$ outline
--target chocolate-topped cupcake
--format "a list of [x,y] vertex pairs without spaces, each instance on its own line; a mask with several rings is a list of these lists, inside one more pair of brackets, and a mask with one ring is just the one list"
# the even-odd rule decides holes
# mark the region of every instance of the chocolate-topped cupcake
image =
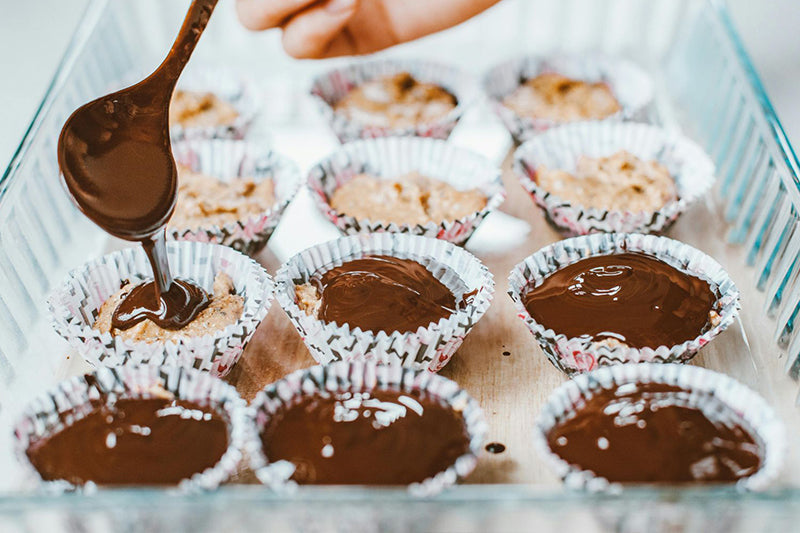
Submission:
[[504,62],[490,69],[483,78],[483,86],[495,111],[516,141],[521,143],[554,126],[577,120],[646,120],[649,106],[654,94],[652,79],[637,65],[624,59],[598,54],[548,56],[525,56]]
[[383,233],[347,237],[312,247],[295,256],[282,266],[276,276],[277,297],[316,360],[324,364],[334,361],[368,358],[436,371],[447,363],[470,329],[485,312],[492,298],[494,286],[491,274],[474,256],[450,243],[440,240],[397,234]]
[[570,374],[590,370],[599,365],[626,362],[657,361],[661,362],[686,361],[732,322],[738,310],[738,291],[722,267],[711,258],[684,244],[666,238],[631,234],[605,234],[568,239],[542,249],[516,266],[509,277],[509,292],[522,318],[537,338],[544,352],[557,367]]
[[499,169],[484,157],[441,140],[406,137],[389,137],[348,143],[313,167],[309,173],[308,186],[321,213],[346,234],[392,232],[434,237],[459,244],[466,242],[488,214],[501,205],[505,197]]
[[253,469],[265,484],[281,484],[287,480],[300,484],[406,485],[416,492],[431,494],[465,476],[474,468],[486,428],[482,414],[475,401],[451,381],[425,372],[361,362],[340,362],[296,372],[269,386],[256,396],[253,405],[264,456],[254,458]]
[[196,242],[169,242],[166,247],[173,274],[177,280],[186,280],[202,288],[210,297],[208,304],[193,320],[179,328],[157,324],[148,319],[140,321],[127,321],[124,313],[117,312],[126,295],[152,280],[151,266],[142,248],[128,248],[89,262],[70,273],[64,283],[49,295],[48,302],[54,327],[86,361],[95,366],[115,366],[125,364],[162,364],[198,368],[224,377],[238,360],[257,327],[266,314],[271,303],[273,284],[271,278],[261,266],[248,257],[228,247]]
[[15,427],[17,453],[21,460],[35,471],[42,481],[66,488],[86,486],[179,485],[185,488],[213,488],[235,473],[244,449],[252,449],[253,437],[243,402],[234,388],[201,371],[173,367],[140,366],[136,367],[100,368],[96,372],[64,381],[46,395],[32,401]]
[[727,376],[697,367],[671,364],[637,364],[605,368],[575,377],[555,391],[539,416],[534,434],[537,447],[568,485],[593,489],[602,488],[610,484],[736,484],[744,488],[761,490],[778,474],[784,450],[784,428],[767,403],[755,393]]
[[447,138],[466,108],[477,95],[477,87],[470,76],[453,67],[423,60],[388,60],[384,59],[356,63],[324,73],[314,80],[310,93],[317,98],[321,108],[336,134],[342,142],[363,138],[391,136],[413,136]]
[[661,233],[667,230],[684,211],[707,194],[714,182],[714,164],[700,146],[679,134],[651,125],[628,122],[578,122],[552,128],[520,146],[515,152],[513,168],[521,183],[554,226],[567,236],[603,232]]

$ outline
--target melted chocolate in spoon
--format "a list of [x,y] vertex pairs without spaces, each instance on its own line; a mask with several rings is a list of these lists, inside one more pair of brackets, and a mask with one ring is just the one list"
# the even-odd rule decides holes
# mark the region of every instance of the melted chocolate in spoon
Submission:
[[110,234],[120,238],[142,242],[153,269],[155,280],[130,293],[122,305],[124,312],[114,318],[114,327],[128,327],[147,318],[164,328],[179,328],[191,321],[208,303],[208,295],[200,288],[186,282],[172,283],[164,245],[165,234],[164,227],[174,210],[177,188],[177,174],[170,143],[168,114],[170,99],[178,78],[189,59],[218,0],[193,0],[179,34],[168,56],[153,74],[138,84],[95,100],[76,110],[64,125],[58,142],[58,160],[66,184],[77,205],[85,215]]

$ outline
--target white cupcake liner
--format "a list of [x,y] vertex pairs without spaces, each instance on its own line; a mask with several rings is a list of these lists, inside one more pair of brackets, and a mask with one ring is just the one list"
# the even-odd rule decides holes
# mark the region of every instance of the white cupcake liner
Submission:
[[[646,124],[601,121],[571,123],[553,128],[524,143],[514,154],[514,170],[523,186],[545,213],[549,221],[567,235],[581,235],[598,232],[631,232],[640,233],[663,232],[690,206],[707,194],[714,182],[715,166],[706,153],[696,143],[677,133]],[[643,160],[655,160],[665,166],[675,181],[679,199],[669,202],[657,211],[624,211],[588,208],[572,203],[540,187],[536,180],[537,168],[544,166],[551,170],[574,172],[579,157],[604,157],[612,155],[623,149]]]
[[[341,142],[346,142],[362,138],[371,138],[389,136],[417,136],[444,139],[448,137],[468,106],[477,98],[478,90],[475,81],[470,75],[454,67],[430,61],[416,59],[384,59],[359,62],[323,73],[314,79],[310,92],[317,99],[320,109]],[[334,110],[333,106],[351,90],[367,81],[383,76],[395,74],[403,71],[408,72],[419,81],[440,85],[456,97],[457,105],[452,111],[436,120],[409,127],[398,127],[371,125],[352,120]]]
[[136,282],[152,278],[151,267],[143,250],[139,247],[121,250],[92,261],[72,271],[62,285],[56,288],[48,297],[48,305],[54,329],[71,344],[86,361],[96,367],[132,364],[158,364],[186,367],[207,371],[218,376],[225,376],[238,360],[257,327],[265,316],[271,304],[273,285],[272,279],[260,265],[245,255],[225,246],[193,242],[171,242],[166,245],[172,277],[191,280],[210,292],[217,272],[224,272],[232,278],[237,294],[244,296],[244,311],[238,321],[220,331],[210,333],[201,337],[181,337],[177,341],[161,342],[136,342],[102,332],[92,327],[104,302],[120,288],[122,279]]
[[548,57],[529,55],[509,60],[495,66],[484,75],[483,87],[489,98],[493,108],[515,140],[520,143],[532,138],[537,134],[561,123],[547,118],[536,118],[520,115],[503,104],[503,100],[526,80],[547,72],[554,72],[571,78],[588,82],[604,82],[608,85],[621,107],[621,111],[603,120],[646,120],[654,94],[653,81],[642,68],[632,62],[619,58],[598,54],[583,54],[581,55],[560,55]]
[[176,240],[186,240],[222,244],[249,255],[254,255],[264,247],[278,224],[283,213],[299,189],[301,180],[298,168],[293,162],[270,150],[268,146],[252,139],[247,140],[225,139],[192,139],[173,143],[173,154],[177,163],[225,182],[238,178],[253,178],[257,183],[269,178],[273,181],[276,201],[272,206],[265,206],[264,212],[245,219],[228,223],[221,226],[214,224],[190,228],[168,226],[168,236]]
[[239,73],[223,67],[204,66],[187,70],[181,77],[177,85],[177,89],[182,90],[201,92],[210,92],[234,106],[238,112],[238,116],[232,124],[203,127],[184,127],[179,124],[175,124],[170,127],[170,135],[173,142],[178,140],[200,138],[230,138],[241,139],[245,137],[250,127],[260,110],[261,106],[260,96],[256,90],[252,81]]
[[[469,439],[469,450],[445,470],[419,483],[413,483],[407,487],[416,496],[429,496],[437,493],[469,475],[475,469],[488,429],[482,410],[476,401],[454,381],[428,372],[404,368],[396,365],[383,365],[370,361],[341,361],[326,365],[321,365],[297,371],[267,386],[257,394],[251,405],[251,414],[255,419],[254,427],[259,435],[275,413],[303,397],[319,392],[333,393],[350,391],[359,392],[378,390],[424,391],[462,415]],[[263,447],[260,454],[251,454],[251,468],[262,483],[274,488],[297,488],[298,484],[289,479],[295,470],[287,461],[269,463],[263,452]]]
[[[276,298],[303,339],[314,359],[322,364],[343,360],[347,361],[363,359],[396,364],[415,369],[426,369],[434,373],[445,366],[471,329],[488,309],[494,293],[494,279],[486,266],[466,250],[443,240],[393,233],[375,233],[345,237],[314,246],[294,256],[281,267],[276,275]],[[326,271],[347,261],[360,258],[366,255],[386,255],[417,260],[428,267],[434,276],[452,291],[458,299],[471,291],[477,291],[469,303],[448,317],[412,332],[363,331],[359,328],[351,329],[349,325],[326,322],[309,315],[297,305],[295,287],[307,282],[314,273]]]
[[[417,235],[442,239],[458,244],[464,244],[488,214],[501,205],[505,198],[505,192],[500,177],[500,170],[487,159],[471,151],[457,147],[438,139],[404,137],[388,137],[379,139],[355,141],[345,144],[342,148],[313,167],[308,175],[308,185],[320,212],[346,234],[389,232]],[[400,224],[360,219],[340,213],[330,205],[330,199],[336,189],[352,179],[356,174],[367,173],[387,179],[392,179],[415,170],[425,176],[445,182],[459,190],[478,189],[487,197],[487,203],[483,209],[458,219],[422,224]]]
[[[636,362],[650,362],[667,363],[688,361],[704,346],[728,327],[739,314],[739,291],[724,268],[711,257],[688,245],[665,237],[636,234],[594,234],[560,241],[539,250],[515,266],[509,276],[509,295],[513,301],[518,315],[534,335],[544,353],[555,366],[569,375],[593,370],[599,366]],[[584,258],[626,252],[642,252],[666,262],[681,271],[707,281],[717,298],[713,308],[719,316],[719,322],[697,337],[677,345],[641,348],[623,346],[609,347],[587,336],[569,338],[565,335],[544,327],[531,317],[523,302],[523,296],[529,287],[540,285],[548,276],[563,267]]]
[[670,364],[627,364],[603,368],[577,376],[563,384],[553,392],[537,418],[533,434],[534,446],[548,465],[564,482],[568,488],[594,491],[619,491],[627,484],[611,483],[606,479],[565,461],[551,450],[547,441],[547,435],[558,424],[572,417],[584,407],[587,400],[599,391],[613,389],[623,384],[636,383],[655,383],[676,386],[691,392],[692,407],[701,408],[713,402],[725,405],[737,415],[743,427],[749,431],[763,449],[762,466],[753,475],[736,481],[736,488],[757,491],[764,490],[773,482],[780,472],[786,451],[786,437],[784,425],[769,404],[758,394],[729,376],[703,368],[690,365]]
[[204,372],[187,368],[144,365],[113,368],[99,368],[90,374],[74,377],[62,382],[27,405],[14,427],[16,456],[31,479],[39,479],[42,490],[51,491],[80,490],[89,491],[97,487],[92,483],[78,487],[64,480],[44,481],[30,461],[26,453],[30,444],[44,437],[51,436],[86,416],[97,406],[91,404],[107,397],[120,399],[157,398],[166,390],[179,399],[216,407],[226,420],[228,428],[228,447],[221,458],[214,466],[181,481],[176,487],[179,491],[212,490],[238,472],[244,453],[260,453],[260,444],[246,406],[234,387]]

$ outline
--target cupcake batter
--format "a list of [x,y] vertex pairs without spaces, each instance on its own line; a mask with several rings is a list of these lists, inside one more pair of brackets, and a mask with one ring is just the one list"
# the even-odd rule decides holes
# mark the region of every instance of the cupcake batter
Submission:
[[384,76],[365,82],[353,89],[334,106],[336,111],[354,121],[370,125],[392,127],[409,127],[438,120],[453,110],[457,104],[456,98],[445,89],[437,85],[418,81],[409,72],[401,72],[397,74]]
[[267,212],[275,203],[274,184],[271,179],[255,180],[251,178],[234,178],[226,182],[184,167],[179,167],[178,172],[179,182],[177,202],[174,213],[169,222],[169,226],[176,229],[208,227],[212,225],[220,226],[238,221],[244,221]]
[[226,274],[221,272],[216,276],[213,286],[213,291],[207,307],[200,312],[196,317],[183,327],[179,329],[166,329],[147,319],[127,329],[119,329],[112,327],[112,317],[119,304],[136,285],[128,282],[116,293],[107,299],[101,307],[93,328],[105,333],[109,332],[114,336],[138,342],[159,342],[176,341],[182,337],[196,337],[215,333],[234,323],[241,317],[244,307],[244,298],[236,294],[232,279]]
[[187,91],[178,89],[173,94],[169,110],[169,124],[173,125],[179,125],[185,128],[210,127],[231,125],[240,115],[233,105],[210,92]]
[[367,174],[358,175],[335,190],[330,200],[331,205],[337,212],[357,218],[389,223],[414,225],[456,220],[477,212],[486,207],[487,197],[477,189],[459,190],[445,182],[423,176],[416,171],[391,179],[383,179]]
[[503,104],[521,116],[564,122],[586,119],[601,119],[606,118],[620,111],[621,107],[607,84],[602,82],[591,83],[579,80],[575,80],[553,72],[547,72],[526,80],[517,89],[504,99]]
[[664,207],[667,203],[679,199],[675,182],[665,167],[657,161],[645,161],[622,149],[611,156],[596,158],[581,156],[578,160],[574,174],[561,170],[551,170],[544,166],[536,168],[536,181],[542,189],[578,206],[608,210],[635,212],[654,212]]

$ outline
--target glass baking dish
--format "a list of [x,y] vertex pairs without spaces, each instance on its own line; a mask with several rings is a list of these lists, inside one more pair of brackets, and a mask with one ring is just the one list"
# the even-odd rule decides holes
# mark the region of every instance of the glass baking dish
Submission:
[[[414,498],[403,490],[350,487],[305,488],[290,494],[277,494],[255,485],[229,484],[214,492],[188,495],[153,489],[99,491],[93,494],[44,495],[22,478],[11,448],[10,427],[23,402],[64,377],[87,369],[49,327],[44,305],[46,294],[71,269],[121,243],[111,241],[72,206],[60,183],[54,150],[63,120],[80,104],[132,81],[153,69],[166,51],[178,27],[187,3],[149,0],[94,0],[86,11],[36,115],[0,183],[0,472],[0,531],[98,531],[144,529],[150,531],[211,531],[266,527],[279,531],[498,531],[540,529],[713,531],[790,530],[800,513],[800,468],[796,451],[790,450],[784,473],[772,491],[751,495],[724,488],[628,488],[621,494],[588,494],[565,491],[528,450],[512,452],[524,447],[539,404],[564,377],[546,364],[529,334],[512,342],[519,362],[480,374],[470,337],[443,374],[460,382],[484,405],[492,429],[511,445],[508,457],[485,457],[469,482],[428,500]],[[721,2],[710,0],[506,0],[486,14],[456,28],[380,55],[436,58],[480,74],[493,63],[522,52],[601,51],[631,58],[650,71],[658,90],[651,121],[685,132],[705,147],[718,165],[718,183],[711,198],[680,219],[669,235],[705,250],[726,265],[743,293],[742,320],[703,351],[696,362],[729,374],[765,394],[787,424],[791,443],[800,431],[794,378],[800,367],[800,337],[793,328],[800,301],[799,164]],[[298,62],[280,52],[278,33],[248,34],[235,23],[233,2],[222,2],[192,61],[191,69],[217,65],[250,75],[261,91],[263,110],[253,133],[299,163],[303,170],[337,145],[306,94],[312,75],[345,61]],[[556,238],[517,183],[506,176],[509,197],[500,214],[493,215],[467,246],[491,267],[499,288],[492,308],[506,306],[505,278],[513,263]],[[273,274],[278,263],[300,249],[338,234],[316,218],[308,196],[302,193],[294,202],[260,259]],[[458,126],[451,139],[506,164],[511,140],[482,102]],[[528,382],[504,383],[512,370]],[[281,310],[275,305],[269,316],[281,321]],[[499,241],[513,243],[502,250],[495,249]]]

